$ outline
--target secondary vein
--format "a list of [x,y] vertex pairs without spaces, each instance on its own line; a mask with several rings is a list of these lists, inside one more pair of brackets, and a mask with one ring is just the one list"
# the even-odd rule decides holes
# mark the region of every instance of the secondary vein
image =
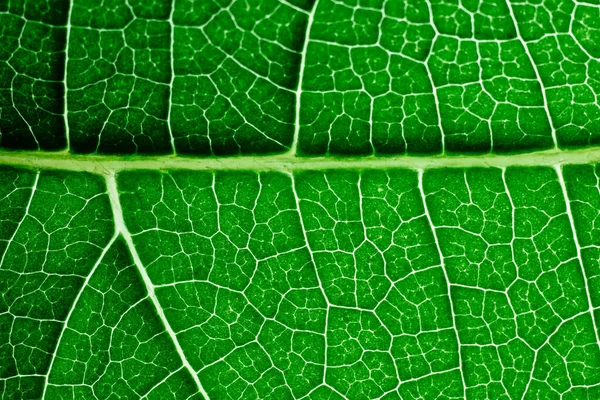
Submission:
[[124,222],[123,213],[119,199],[115,174],[113,173],[107,174],[106,179],[107,189],[115,223],[115,229],[117,234],[121,234],[126,243],[146,288],[150,299],[152,302],[171,339],[184,366],[189,372],[195,383],[199,392],[201,393],[205,400],[210,400],[197,375],[187,359],[180,345],[175,333],[171,327],[157,298],[155,292],[155,287],[151,281],[135,247],[130,233]]

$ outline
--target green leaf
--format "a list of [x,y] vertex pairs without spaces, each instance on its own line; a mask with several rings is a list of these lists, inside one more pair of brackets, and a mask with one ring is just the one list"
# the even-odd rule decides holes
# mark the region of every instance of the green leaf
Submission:
[[93,0],[13,0],[0,3],[1,40],[0,61],[0,106],[3,112],[0,124],[0,146],[13,149],[69,150],[74,153],[225,155],[279,153],[310,155],[355,155],[501,153],[527,152],[555,148],[578,148],[600,144],[600,109],[596,101],[600,93],[600,15],[597,7],[568,0],[535,3],[497,0],[464,4],[440,1],[328,0],[172,0],[115,0],[100,2]]
[[0,2],[0,395],[7,399],[485,399],[600,399],[600,170],[598,89],[600,16],[597,5],[559,1],[468,2],[357,0],[149,0],[11,0]]
[[568,395],[594,397],[600,380],[598,269],[594,222],[600,212],[600,172],[590,165],[570,165],[563,168],[521,167],[416,170],[385,169],[278,172],[233,172],[126,170],[103,178],[87,173],[4,169],[2,175],[2,308],[2,389],[8,398],[107,398],[111,396],[161,398],[297,398],[335,395],[350,399],[368,399],[389,396],[435,398],[439,396],[513,398]]

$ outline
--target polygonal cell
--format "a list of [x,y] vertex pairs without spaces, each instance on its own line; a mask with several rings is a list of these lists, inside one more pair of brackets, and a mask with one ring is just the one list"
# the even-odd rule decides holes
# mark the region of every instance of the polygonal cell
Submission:
[[7,148],[41,150],[58,150],[64,148],[67,142],[66,138],[64,116],[65,45],[67,32],[65,27],[70,3],[59,0],[19,0],[0,3],[0,63],[0,145]]

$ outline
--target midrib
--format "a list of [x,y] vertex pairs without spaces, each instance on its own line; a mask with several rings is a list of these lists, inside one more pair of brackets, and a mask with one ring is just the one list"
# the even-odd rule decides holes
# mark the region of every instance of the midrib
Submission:
[[84,171],[102,174],[123,170],[157,169],[164,170],[174,169],[193,170],[266,170],[283,171],[345,169],[379,169],[402,168],[419,170],[443,168],[497,167],[522,166],[552,166],[568,164],[587,164],[600,162],[600,147],[586,149],[570,150],[555,149],[525,154],[499,155],[490,154],[484,155],[438,156],[350,157],[346,158],[324,157],[298,157],[287,154],[264,156],[250,156],[198,158],[169,155],[155,156],[76,155],[65,152],[14,151],[0,150],[0,165],[38,169],[56,169],[76,171]]

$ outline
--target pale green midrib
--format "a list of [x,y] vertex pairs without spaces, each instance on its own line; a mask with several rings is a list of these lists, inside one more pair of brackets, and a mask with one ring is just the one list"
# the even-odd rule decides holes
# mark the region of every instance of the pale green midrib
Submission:
[[0,165],[38,169],[54,169],[91,172],[102,174],[123,170],[157,169],[164,170],[176,169],[189,170],[264,170],[285,171],[341,169],[378,169],[401,168],[420,170],[442,168],[496,167],[523,166],[552,166],[570,164],[581,164],[600,163],[600,147],[586,149],[568,150],[555,149],[525,154],[468,156],[424,156],[366,157],[343,158],[323,157],[298,157],[286,154],[266,156],[249,156],[210,158],[195,158],[169,155],[163,156],[152,156],[76,155],[67,153],[28,151],[19,152],[0,150]]

